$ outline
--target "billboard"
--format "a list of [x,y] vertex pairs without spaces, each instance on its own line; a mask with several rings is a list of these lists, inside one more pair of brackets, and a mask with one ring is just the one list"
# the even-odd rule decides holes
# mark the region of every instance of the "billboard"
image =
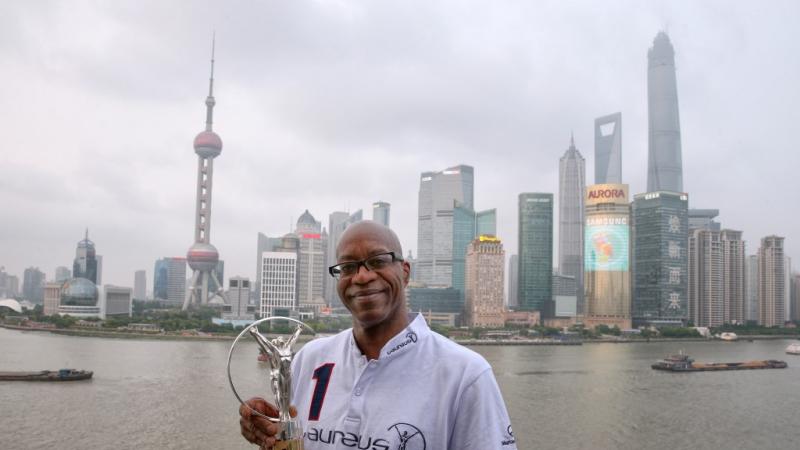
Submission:
[[628,205],[628,184],[595,184],[597,185],[586,186],[586,193],[585,202],[586,206],[600,204],[613,204]]
[[587,221],[585,232],[585,246],[584,250],[585,260],[585,271],[629,271],[629,229],[626,217],[602,217]]

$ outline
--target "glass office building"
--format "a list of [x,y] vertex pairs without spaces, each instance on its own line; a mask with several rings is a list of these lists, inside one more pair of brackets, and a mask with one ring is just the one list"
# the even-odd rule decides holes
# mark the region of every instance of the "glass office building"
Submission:
[[688,316],[688,294],[687,290],[688,274],[688,196],[683,193],[661,191],[635,195],[633,203],[633,291],[632,318],[634,326],[645,325],[669,325],[680,326],[686,323]]
[[542,318],[549,318],[553,316],[554,312],[552,293],[553,237],[553,193],[523,193],[519,195],[518,254],[519,261],[518,278],[518,310],[525,311],[540,311]]

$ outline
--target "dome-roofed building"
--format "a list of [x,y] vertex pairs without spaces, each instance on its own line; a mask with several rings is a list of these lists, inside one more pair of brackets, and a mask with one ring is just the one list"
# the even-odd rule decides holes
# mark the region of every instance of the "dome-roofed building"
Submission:
[[296,229],[296,233],[300,234],[305,233],[319,233],[321,228],[321,223],[316,221],[312,214],[306,209],[302,215],[298,218]]
[[80,317],[101,317],[101,307],[99,304],[99,295],[97,287],[92,281],[84,278],[73,278],[62,284],[60,302],[58,308],[58,313],[62,315],[68,315]]

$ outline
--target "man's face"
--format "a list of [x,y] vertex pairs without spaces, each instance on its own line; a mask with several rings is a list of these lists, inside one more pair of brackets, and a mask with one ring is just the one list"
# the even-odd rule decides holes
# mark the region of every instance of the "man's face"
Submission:
[[[350,311],[355,321],[363,328],[370,328],[383,324],[387,325],[400,320],[407,321],[404,290],[410,273],[409,263],[397,261],[377,270],[368,270],[363,266],[352,276],[339,278],[337,285],[337,291],[343,303]],[[338,263],[363,260],[375,255],[393,251],[400,257],[399,248],[394,248],[380,231],[366,227],[360,227],[345,234],[338,248]]]

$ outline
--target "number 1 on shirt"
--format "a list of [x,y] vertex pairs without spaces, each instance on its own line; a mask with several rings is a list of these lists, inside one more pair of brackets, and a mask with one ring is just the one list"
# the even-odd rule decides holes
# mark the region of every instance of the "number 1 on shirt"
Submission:
[[334,363],[327,363],[320,366],[313,371],[313,379],[317,380],[313,393],[309,413],[308,420],[318,421],[319,418],[334,366]]

